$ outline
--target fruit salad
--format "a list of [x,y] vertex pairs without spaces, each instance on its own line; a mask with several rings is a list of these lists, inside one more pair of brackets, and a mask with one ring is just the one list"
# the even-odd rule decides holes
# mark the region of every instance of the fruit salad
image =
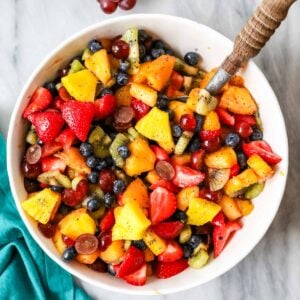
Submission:
[[98,272],[106,272],[133,285],[145,285],[148,276],[155,276],[160,279],[172,277],[189,267],[197,269],[204,267],[209,260],[219,256],[234,233],[242,228],[242,221],[254,208],[252,200],[263,191],[265,183],[276,171],[275,166],[282,160],[263,139],[262,125],[257,104],[240,76],[233,76],[217,95],[211,96],[204,88],[215,72],[201,69],[201,56],[195,52],[188,52],[182,57],[176,53],[162,40],[153,39],[145,30],[130,28],[121,35],[111,38],[104,38],[90,41],[81,54],[72,59],[52,80],[37,88],[22,115],[30,124],[26,139],[26,150],[21,166],[24,176],[24,185],[28,195],[21,204],[25,212],[37,222],[37,226],[44,236],[52,240],[57,250],[65,262],[76,261]]

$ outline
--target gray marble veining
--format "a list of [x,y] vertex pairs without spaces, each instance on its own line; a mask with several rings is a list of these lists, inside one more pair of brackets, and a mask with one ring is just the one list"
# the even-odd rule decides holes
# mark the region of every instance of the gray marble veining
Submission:
[[[265,236],[255,249],[239,264],[224,275],[208,283],[188,291],[166,296],[144,298],[172,300],[187,299],[249,300],[256,299],[270,300],[300,299],[300,203],[299,199],[300,149],[300,117],[300,86],[299,82],[300,66],[300,4],[298,1],[292,8],[288,17],[262,52],[255,60],[270,82],[278,98],[285,117],[289,138],[291,167],[287,187],[281,207],[272,225]],[[48,52],[70,35],[90,24],[112,17],[103,14],[98,8],[95,0],[24,0],[0,0],[0,9],[0,130],[6,134],[10,115],[17,97],[25,81],[33,70]],[[207,25],[233,39],[253,11],[259,1],[243,0],[140,0],[132,13],[163,13],[185,17]],[[84,283],[80,284],[96,299],[141,299],[141,297],[133,297],[115,294],[94,288]],[[113,18],[127,13],[119,11],[113,15]]]

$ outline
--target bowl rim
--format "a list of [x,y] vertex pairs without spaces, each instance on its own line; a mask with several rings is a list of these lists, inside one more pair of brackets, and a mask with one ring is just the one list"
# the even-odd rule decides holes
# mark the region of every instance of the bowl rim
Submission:
[[277,213],[285,191],[289,162],[288,139],[285,122],[283,116],[278,100],[271,86],[262,72],[253,61],[249,61],[249,63],[256,73],[260,74],[264,82],[262,84],[270,88],[270,95],[275,99],[274,104],[280,112],[280,120],[285,134],[281,141],[285,144],[286,160],[286,165],[283,171],[285,174],[278,203],[272,214],[269,217],[269,221],[261,231],[254,242],[248,244],[244,249],[243,254],[237,257],[224,267],[219,268],[216,272],[208,276],[204,280],[200,278],[196,281],[186,282],[184,286],[175,286],[168,288],[162,288],[161,291],[152,290],[141,290],[130,287],[126,288],[114,286],[94,280],[80,271],[75,270],[72,266],[66,264],[49,251],[46,245],[40,239],[33,230],[29,222],[26,217],[16,193],[17,187],[15,184],[14,175],[15,171],[13,170],[12,163],[13,157],[11,157],[13,136],[13,126],[16,122],[18,115],[18,109],[24,99],[24,97],[34,78],[40,73],[49,60],[54,57],[58,52],[77,39],[91,31],[103,26],[128,20],[133,21],[136,19],[151,19],[156,18],[190,23],[195,26],[200,26],[232,44],[231,40],[222,34],[208,26],[186,18],[164,14],[132,14],[129,15],[111,18],[88,26],[73,34],[55,47],[34,69],[21,90],[15,105],[10,119],[7,140],[7,164],[10,186],[16,206],[23,222],[35,241],[50,258],[66,271],[80,279],[98,288],[102,288],[109,291],[132,295],[157,295],[174,293],[190,289],[210,281],[222,275],[231,269],[245,258],[257,245],[266,233],[274,219]]

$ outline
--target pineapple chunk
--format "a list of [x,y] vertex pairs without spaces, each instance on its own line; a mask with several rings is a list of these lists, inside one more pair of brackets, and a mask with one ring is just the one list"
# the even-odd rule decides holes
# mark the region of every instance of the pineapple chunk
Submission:
[[251,201],[242,199],[236,199],[236,201],[237,205],[243,216],[246,216],[250,214],[254,208],[254,206]]
[[158,173],[154,170],[152,170],[148,172],[145,178],[150,184],[154,184],[162,178],[157,174]]
[[122,261],[122,259],[126,252],[124,248],[124,241],[120,240],[116,240],[118,241],[114,241],[110,244],[106,250],[100,253],[100,257],[105,263],[110,264],[116,264]]
[[274,172],[272,168],[258,155],[257,154],[253,154],[248,158],[247,163],[252,170],[254,171],[261,181],[263,181],[272,176]]
[[212,131],[219,130],[221,127],[218,115],[217,114],[215,111],[211,111],[206,115],[203,126],[203,130],[210,130]]
[[90,234],[95,234],[96,229],[96,225],[95,222],[86,211],[85,207],[79,209],[75,210],[66,215],[59,223],[58,226],[60,229],[61,233],[67,236],[73,240],[76,240],[77,237],[83,234],[89,233]]
[[238,205],[235,200],[225,195],[224,195],[220,201],[218,203],[222,208],[222,210],[225,216],[231,221],[235,220],[241,217],[242,215]]
[[108,83],[111,78],[110,63],[109,58],[105,49],[101,49],[85,60],[85,65],[90,71],[94,73],[97,78],[105,85]]
[[148,229],[145,233],[143,237],[143,240],[148,247],[156,256],[162,253],[166,250],[167,246],[166,242],[155,233],[152,229]]
[[146,137],[159,143],[166,151],[170,151],[170,150],[174,145],[169,119],[169,116],[167,112],[162,111],[154,106],[148,114],[138,121],[135,127],[138,132]]
[[76,259],[75,257],[76,261],[77,261],[84,264],[93,264],[100,255],[100,250],[96,250],[96,251],[90,254],[77,254]]
[[202,198],[194,198],[189,201],[189,206],[187,211],[188,221],[187,223],[193,225],[200,226],[212,220],[218,213],[221,209],[221,206],[213,202],[206,200]]
[[140,100],[149,106],[152,107],[156,104],[157,98],[157,91],[154,90],[150,87],[146,85],[137,83],[132,83],[130,90],[130,95],[135,98]]
[[55,231],[55,232],[52,238],[53,243],[55,247],[59,253],[61,255],[67,247],[68,246],[64,243],[61,232],[60,231],[57,227]]
[[188,208],[190,200],[194,198],[197,198],[199,194],[199,187],[197,186],[193,186],[191,187],[187,187],[182,189],[177,195],[177,208],[180,210],[184,211]]
[[47,188],[39,192],[29,196],[26,200],[21,203],[22,207],[26,212],[30,216],[37,221],[43,224],[47,223],[52,219],[53,219],[59,206],[61,202],[61,194],[54,192],[51,189]]
[[95,98],[96,89],[97,83],[97,78],[88,70],[84,69],[75,73],[70,74],[62,78],[61,81],[63,85],[67,90],[70,95],[75,99],[79,101],[86,102],[93,102]]
[[235,151],[230,147],[223,147],[219,149],[219,150],[212,153],[206,155],[204,159],[205,163],[209,168],[222,169],[227,169],[233,167],[236,163],[237,165],[237,159]]
[[190,91],[189,96],[186,103],[187,107],[193,112],[197,111],[196,110],[196,107],[199,99],[200,89],[201,88],[195,88]]
[[138,175],[144,172],[149,171],[154,169],[154,165],[156,158],[155,154],[153,152],[149,146],[147,141],[143,139],[139,138],[137,138],[128,144],[128,147],[131,153],[130,157],[126,158],[124,169],[126,173],[130,176],[133,176]]
[[187,114],[193,114],[193,110],[191,110],[187,103],[183,103],[179,101],[171,101],[169,104],[168,108],[174,112],[174,121],[177,123],[179,123],[182,116],[182,115]]
[[143,211],[137,202],[131,201],[122,207],[115,214],[115,223],[112,230],[112,241],[121,240],[138,240],[142,239],[146,229],[150,226],[151,222],[147,219]]

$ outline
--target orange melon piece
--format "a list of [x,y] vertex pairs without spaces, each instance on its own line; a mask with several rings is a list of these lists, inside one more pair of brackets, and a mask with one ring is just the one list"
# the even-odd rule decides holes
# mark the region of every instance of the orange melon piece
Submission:
[[142,64],[141,64],[137,73],[132,76],[132,81],[136,83],[145,83],[147,79],[147,74],[149,70],[149,68],[151,64],[151,62],[146,62]]
[[154,184],[162,178],[157,174],[158,173],[154,170],[152,170],[148,172],[145,178],[150,184]]
[[242,199],[237,199],[235,200],[237,204],[237,205],[243,216],[246,216],[250,214],[254,208],[254,206],[251,201]]
[[235,151],[232,148],[228,147],[223,147],[218,150],[209,154],[205,155],[204,160],[205,163],[207,167],[211,168],[220,169],[225,169],[233,167],[237,163],[237,159]]
[[206,115],[203,126],[203,130],[207,130],[212,131],[219,130],[221,127],[218,115],[217,114],[215,111],[211,111]]
[[220,205],[225,216],[231,221],[235,220],[241,217],[242,215],[238,205],[235,200],[225,195],[224,195],[220,201],[217,203]]
[[136,202],[143,208],[148,208],[149,206],[149,197],[146,185],[143,182],[140,178],[137,178],[128,185],[124,193],[123,192],[122,201],[123,205],[131,201],[135,201]]
[[190,200],[199,196],[199,187],[197,186],[191,186],[193,187],[188,187],[184,188],[178,193],[176,197],[177,199],[177,208],[180,210],[184,211],[188,208]]
[[117,90],[115,94],[117,105],[118,106],[130,106],[132,98],[131,94],[130,93],[130,85],[125,85]]
[[191,154],[189,153],[185,153],[181,155],[173,155],[171,159],[171,162],[176,165],[188,165],[190,162],[191,158]]
[[124,255],[125,255],[124,242],[123,240],[116,240],[111,243],[105,251],[100,252],[100,258],[105,262],[108,264],[116,264],[121,262]]
[[90,254],[77,254],[76,259],[75,257],[76,261],[77,261],[84,264],[93,264],[100,255],[100,250],[96,250],[96,251]]
[[174,121],[177,123],[179,123],[182,116],[182,115],[187,114],[192,114],[193,112],[186,103],[183,103],[179,101],[171,101],[169,104],[169,109],[171,109],[174,113]]

